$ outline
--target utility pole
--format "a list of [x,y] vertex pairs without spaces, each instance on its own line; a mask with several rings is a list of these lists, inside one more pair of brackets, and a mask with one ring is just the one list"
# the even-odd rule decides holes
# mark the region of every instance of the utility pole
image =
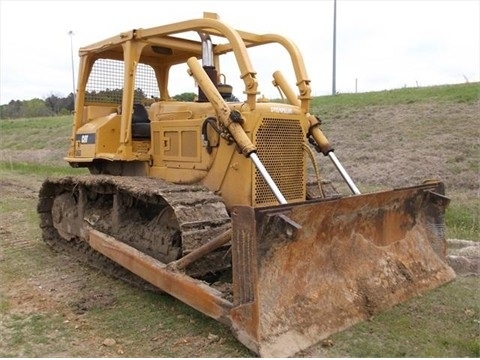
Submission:
[[333,59],[332,78],[332,95],[336,95],[336,0],[334,0],[334,9],[333,30]]
[[72,76],[73,94],[73,98],[74,106],[75,108],[75,96],[76,92],[75,79],[74,65],[73,46],[73,35],[74,35],[73,31],[70,30],[68,33],[70,36],[71,54],[71,58]]

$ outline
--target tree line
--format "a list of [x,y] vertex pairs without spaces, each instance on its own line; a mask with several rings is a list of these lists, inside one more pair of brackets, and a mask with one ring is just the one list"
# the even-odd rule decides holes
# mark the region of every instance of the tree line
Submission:
[[[30,100],[11,100],[8,104],[0,105],[0,119],[8,119],[27,118],[51,116],[67,115],[72,113],[74,109],[74,97],[72,92],[66,97],[61,97],[53,94],[44,99],[35,98]],[[87,97],[92,101],[99,102],[103,101],[108,102],[113,98],[121,99],[121,90],[109,90],[105,91],[87,93]],[[183,93],[172,97],[178,101],[193,101],[195,97],[195,93]],[[134,95],[136,102],[141,102],[147,98],[139,88]]]
[[[35,98],[30,100],[11,100],[8,104],[0,105],[0,119],[8,119],[27,118],[51,116],[67,115],[72,113],[74,109],[74,96],[71,92],[67,97],[62,97],[52,94],[44,99]],[[121,101],[122,96],[121,89],[111,90],[107,89],[99,92],[87,92],[86,97],[89,101],[98,102],[109,102],[113,99]],[[197,94],[190,92],[186,92],[173,96],[173,99],[179,101],[194,101]],[[134,93],[135,102],[142,102],[149,99],[141,89],[136,89]],[[227,101],[239,101],[234,95],[227,99]]]
[[63,115],[67,115],[72,113],[74,109],[74,97],[72,92],[66,97],[61,97],[53,94],[44,99],[35,98],[30,100],[11,100],[8,104],[0,105],[0,119],[9,119],[24,118],[39,117]]

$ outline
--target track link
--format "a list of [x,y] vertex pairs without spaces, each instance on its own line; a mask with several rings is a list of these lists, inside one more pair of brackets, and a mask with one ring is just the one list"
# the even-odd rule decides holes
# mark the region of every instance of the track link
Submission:
[[[51,247],[110,274],[128,281],[138,283],[139,279],[134,276],[91,248],[87,242],[88,228],[93,228],[112,236],[163,262],[168,263],[182,257],[231,227],[231,220],[221,199],[204,187],[196,185],[177,185],[157,179],[137,177],[119,177],[107,175],[72,176],[56,179],[50,178],[45,181],[40,190],[37,211],[40,217],[40,224],[44,241]],[[191,276],[201,278],[229,268],[228,246],[217,250],[187,267],[185,271]]]

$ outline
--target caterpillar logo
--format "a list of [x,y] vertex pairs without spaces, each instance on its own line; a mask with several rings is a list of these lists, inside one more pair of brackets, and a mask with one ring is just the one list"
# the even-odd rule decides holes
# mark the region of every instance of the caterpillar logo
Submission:
[[77,134],[76,137],[76,141],[80,143],[81,144],[94,144],[95,142],[95,134],[93,133],[91,134]]

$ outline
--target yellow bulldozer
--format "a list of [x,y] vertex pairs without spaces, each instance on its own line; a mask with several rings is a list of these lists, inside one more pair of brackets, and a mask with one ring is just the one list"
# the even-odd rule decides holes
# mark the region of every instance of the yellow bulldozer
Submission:
[[[146,29],[135,29],[81,48],[71,143],[65,160],[73,167],[89,169],[89,174],[46,179],[40,190],[38,208],[44,241],[53,247],[127,279],[150,284],[228,326],[238,340],[255,353],[265,357],[284,357],[293,355],[331,335],[411,297],[452,280],[456,276],[445,260],[444,212],[448,202],[441,182],[431,180],[411,187],[362,194],[339,161],[320,127],[320,119],[310,112],[311,87],[300,51],[290,39],[277,34],[257,34],[232,28],[213,13],[204,13],[204,17]],[[280,69],[269,76],[279,92],[279,99],[273,102],[259,95],[257,75],[248,55],[251,49],[270,44],[278,44],[290,61],[296,89],[290,86]],[[343,195],[318,174],[320,153],[333,162],[349,192]],[[221,68],[223,56],[234,58],[245,99],[238,101]],[[173,68],[195,87],[193,99],[175,100],[168,91],[174,85]]]

